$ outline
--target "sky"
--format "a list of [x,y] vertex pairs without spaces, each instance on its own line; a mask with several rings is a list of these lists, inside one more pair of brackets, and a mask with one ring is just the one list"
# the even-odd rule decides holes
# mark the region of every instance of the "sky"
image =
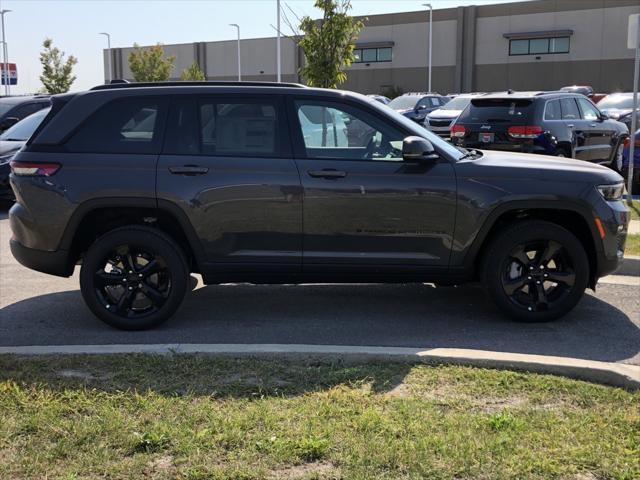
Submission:
[[[271,37],[276,33],[270,25],[276,23],[276,0],[0,0],[0,9],[12,10],[5,14],[6,41],[8,48],[8,62],[18,64],[18,85],[10,87],[12,95],[35,92],[41,88],[39,55],[44,38],[52,38],[55,47],[79,59],[74,71],[77,78],[71,90],[84,90],[103,82],[102,49],[106,48],[106,37],[99,32],[108,32],[111,36],[112,47],[130,47],[135,42],[141,45],[183,43],[222,40],[235,38],[235,29],[229,23],[240,23],[243,38]],[[420,10],[427,0],[352,0],[352,15],[365,15]],[[300,17],[307,15],[318,19],[319,11],[315,9],[313,0],[281,0],[284,10],[289,12],[287,6]],[[434,9],[470,5],[505,3],[516,0],[431,0]],[[289,33],[283,23],[282,33]]]

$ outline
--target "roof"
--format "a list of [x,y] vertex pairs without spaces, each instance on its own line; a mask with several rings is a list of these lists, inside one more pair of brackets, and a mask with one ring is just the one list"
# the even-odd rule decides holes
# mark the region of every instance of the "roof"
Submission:
[[49,99],[51,95],[44,94],[40,95],[27,95],[9,96],[1,97],[0,100],[3,103],[16,104],[37,99]]
[[227,86],[250,87],[273,87],[306,88],[304,85],[296,83],[252,81],[183,81],[161,82],[129,82],[122,80],[113,80],[110,84],[100,85],[91,88],[92,91],[99,90],[107,90],[129,88],[180,87],[194,87]]
[[481,96],[484,99],[512,99],[516,100],[521,99],[531,99],[539,97],[560,96],[572,95],[573,96],[580,95],[573,92],[559,91],[518,91],[508,90],[510,91],[489,93]]

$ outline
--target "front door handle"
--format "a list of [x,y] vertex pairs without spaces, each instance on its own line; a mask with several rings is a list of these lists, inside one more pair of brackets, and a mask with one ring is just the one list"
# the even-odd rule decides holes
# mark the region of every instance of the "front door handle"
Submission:
[[325,170],[308,171],[309,176],[316,178],[337,179],[346,177],[347,173],[344,171],[340,171],[333,169],[323,169]]
[[173,174],[188,175],[197,175],[206,174],[210,170],[206,167],[204,167],[193,165],[186,165],[182,166],[173,166],[169,167],[169,171]]
[[567,124],[567,127],[570,128],[574,128],[574,124]]

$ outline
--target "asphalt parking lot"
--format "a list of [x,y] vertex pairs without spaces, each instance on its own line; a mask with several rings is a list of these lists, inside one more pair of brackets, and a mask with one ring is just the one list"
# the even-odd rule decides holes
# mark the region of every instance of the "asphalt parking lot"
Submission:
[[576,309],[560,321],[546,324],[520,324],[512,322],[499,315],[477,286],[438,288],[427,285],[299,285],[265,286],[244,285],[200,286],[190,293],[176,316],[158,329],[142,332],[123,332],[110,328],[96,319],[84,305],[79,291],[77,273],[69,280],[37,273],[20,266],[12,257],[8,247],[10,231],[4,209],[0,214],[0,346],[44,345],[202,343],[302,344],[415,347],[424,348],[464,348],[519,353],[561,356],[640,365],[640,286],[600,284],[596,293],[589,291]]

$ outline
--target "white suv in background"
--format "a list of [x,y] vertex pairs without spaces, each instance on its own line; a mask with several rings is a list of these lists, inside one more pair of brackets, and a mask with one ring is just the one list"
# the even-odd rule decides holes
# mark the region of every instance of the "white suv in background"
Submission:
[[475,93],[473,94],[462,94],[457,96],[442,107],[429,113],[426,117],[423,124],[425,128],[442,137],[450,137],[450,127],[462,112],[469,104],[472,98],[483,95],[483,93]]

